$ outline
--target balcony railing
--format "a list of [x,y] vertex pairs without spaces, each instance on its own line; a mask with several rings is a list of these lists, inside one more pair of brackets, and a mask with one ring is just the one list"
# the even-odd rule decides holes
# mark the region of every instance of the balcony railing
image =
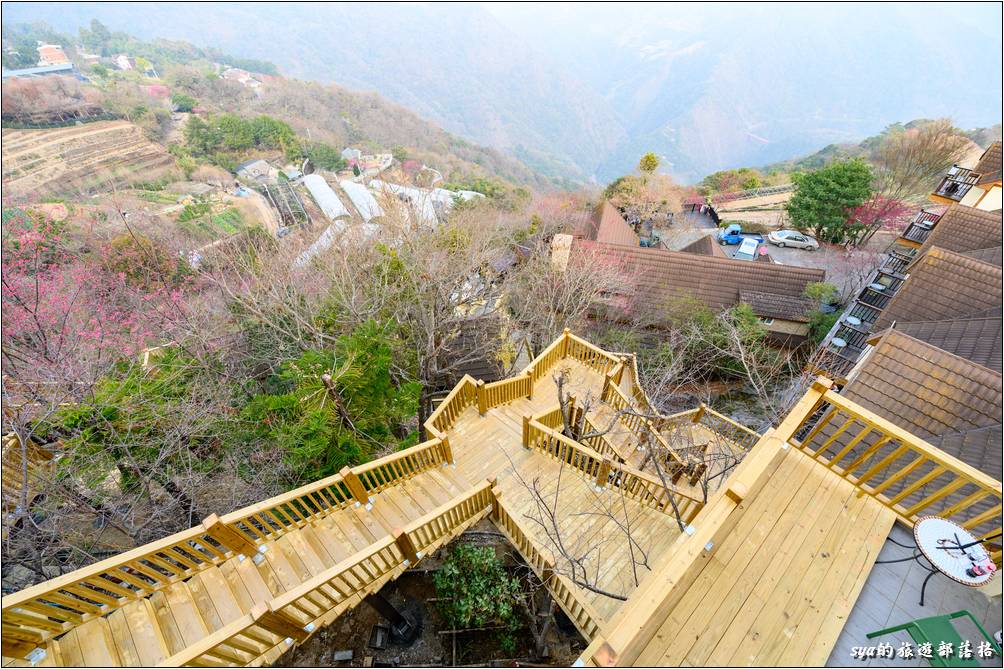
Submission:
[[957,202],[962,200],[973,185],[977,183],[979,175],[966,168],[962,168],[956,165],[950,169],[937,188],[934,193],[935,195],[952,200]]
[[881,313],[881,309],[861,302],[856,302],[847,315],[857,318],[864,324],[871,325],[876,321]]
[[915,255],[895,250],[889,252],[883,262],[880,268],[881,269],[900,274],[913,262]]
[[879,310],[884,309],[893,296],[885,289],[879,290],[878,287],[881,284],[871,284],[863,289],[858,298],[858,301]]

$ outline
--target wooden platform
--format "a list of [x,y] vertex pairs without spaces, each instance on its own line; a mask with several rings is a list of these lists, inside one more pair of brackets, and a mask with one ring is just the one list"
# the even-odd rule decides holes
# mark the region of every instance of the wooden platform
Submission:
[[686,665],[811,666],[825,663],[896,518],[893,512],[800,451],[791,448],[774,473],[744,511],[732,531],[690,584],[671,594],[677,602],[635,664],[671,666]]
[[[525,417],[558,405],[557,386],[550,374],[535,383],[532,400],[522,399],[491,409],[482,418],[474,405],[466,408],[448,434],[457,462],[457,474],[475,480],[496,476],[506,511],[524,524],[538,543],[553,553],[558,554],[553,526],[542,526],[540,522],[548,511],[538,503],[540,496],[557,500],[558,523],[560,538],[569,554],[586,556],[584,567],[591,583],[605,592],[629,596],[649,570],[636,562],[652,564],[665,552],[681,531],[671,515],[623,499],[613,491],[598,492],[592,481],[550,457],[522,447],[522,422]],[[596,407],[610,413],[598,400],[603,384],[603,375],[574,360],[565,359],[556,366],[554,373],[564,370],[568,373],[567,389],[579,399],[592,398]],[[623,601],[578,587],[574,596],[592,607],[601,618],[597,625],[610,618]],[[627,429],[619,427],[613,432],[628,453],[633,452],[636,442],[629,439]],[[536,486],[540,494],[530,494]]]

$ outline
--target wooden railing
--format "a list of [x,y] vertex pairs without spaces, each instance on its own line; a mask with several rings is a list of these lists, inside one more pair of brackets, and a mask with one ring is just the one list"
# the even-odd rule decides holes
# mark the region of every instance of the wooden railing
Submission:
[[585,638],[590,641],[598,634],[603,622],[601,617],[581,595],[576,596],[576,592],[583,592],[567,577],[555,571],[555,563],[552,553],[537,543],[519,521],[509,513],[501,497],[501,491],[495,490],[496,503],[491,518],[495,525],[501,530],[553,596],[555,600]]
[[673,469],[686,467],[686,463],[660,432],[649,418],[636,412],[631,402],[617,385],[613,383],[605,383],[601,399],[609,404],[618,413],[620,422],[641,441],[651,438],[662,450],[670,461],[670,467]]
[[[790,442],[895,512],[901,521],[911,526],[923,515],[934,515],[953,520],[982,539],[1001,533],[1002,489],[1001,483],[846,398],[830,390],[821,395],[812,411],[805,414]],[[988,546],[996,562],[1001,562],[1001,543],[999,539]]]
[[561,359],[565,357],[566,343],[570,332],[566,329],[563,334],[542,351],[524,370],[529,372],[534,383],[545,376]]
[[510,378],[486,384],[482,381],[477,381],[476,394],[479,412],[483,415],[488,409],[507,404],[519,399],[532,397],[533,380],[531,372],[525,371],[524,373]]
[[207,568],[221,563],[237,554],[259,559],[260,545],[313,520],[353,504],[368,504],[372,495],[436,466],[453,461],[448,442],[435,439],[310,484],[221,517],[211,516],[200,525],[4,597],[2,612],[2,636],[5,644],[12,643],[29,649],[92,618],[102,616]]
[[566,330],[564,334],[566,345],[563,357],[574,359],[604,375],[620,363],[619,359],[578,336],[571,334]]
[[682,492],[671,485],[667,487],[658,478],[619,462],[608,456],[604,457],[597,452],[563,435],[559,431],[527,416],[524,420],[523,443],[525,447],[535,449],[577,470],[599,488],[612,487],[625,496],[651,508],[657,509],[671,515],[675,514],[674,503],[684,523],[690,523],[703,506],[703,501]]
[[696,423],[703,425],[713,432],[739,447],[744,451],[749,451],[761,438],[760,434],[740,424],[702,404],[700,408],[694,411],[692,420]]
[[425,430],[428,438],[441,438],[455,423],[461,412],[467,407],[476,403],[477,393],[477,383],[470,375],[465,375],[424,423]]
[[494,505],[493,481],[486,481],[399,530],[264,605],[258,606],[250,613],[163,662],[161,666],[214,666],[221,662],[241,665],[262,663],[274,649],[303,641],[348,609],[355,605],[466,529],[491,513]]

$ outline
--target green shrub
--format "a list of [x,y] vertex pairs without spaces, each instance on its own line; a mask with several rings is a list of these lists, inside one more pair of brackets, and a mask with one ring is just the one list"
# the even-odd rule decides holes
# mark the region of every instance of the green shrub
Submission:
[[490,624],[503,624],[510,631],[519,627],[518,604],[522,593],[519,580],[507,574],[493,548],[461,544],[453,548],[442,568],[433,576],[440,610],[453,629],[462,629],[484,627]]

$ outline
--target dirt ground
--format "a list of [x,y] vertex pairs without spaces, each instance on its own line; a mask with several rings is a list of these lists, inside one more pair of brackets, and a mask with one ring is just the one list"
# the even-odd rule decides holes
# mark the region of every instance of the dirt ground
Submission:
[[[304,644],[281,658],[276,666],[291,667],[338,666],[347,667],[378,666],[518,666],[522,663],[531,662],[538,666],[570,666],[587,644],[574,629],[564,630],[557,624],[551,626],[547,636],[549,657],[536,658],[532,635],[524,630],[515,634],[517,644],[515,650],[506,651],[501,648],[497,631],[491,630],[461,632],[457,634],[443,634],[449,627],[436,606],[433,573],[442,564],[442,552],[423,561],[416,570],[409,571],[381,591],[395,606],[421,621],[422,631],[418,638],[408,646],[388,642],[384,650],[369,647],[371,631],[376,624],[388,624],[373,608],[364,603],[345,614],[326,629],[321,630]],[[464,540],[495,546],[511,568],[526,567],[505,541],[489,526],[479,526],[474,533],[465,533]],[[334,656],[341,651],[352,651],[351,660],[335,660]]]

